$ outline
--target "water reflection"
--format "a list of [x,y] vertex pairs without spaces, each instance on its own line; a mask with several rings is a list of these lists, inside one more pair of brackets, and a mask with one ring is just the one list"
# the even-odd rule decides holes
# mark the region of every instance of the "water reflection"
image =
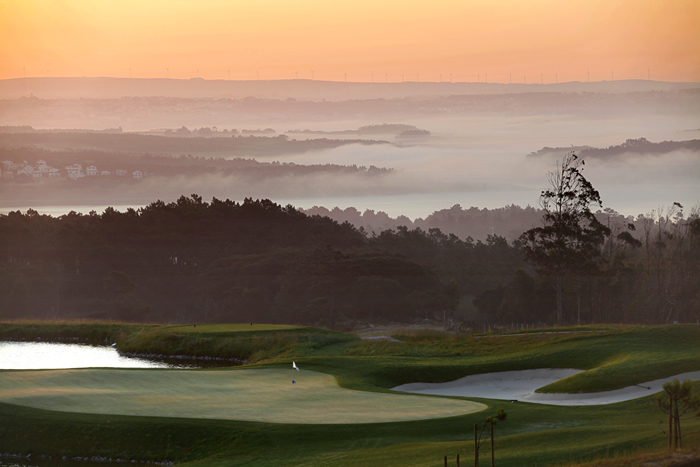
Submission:
[[122,356],[112,347],[83,344],[72,344],[37,342],[0,342],[0,370],[35,369],[59,369],[82,368],[194,368],[205,366],[198,363],[188,363],[130,357]]

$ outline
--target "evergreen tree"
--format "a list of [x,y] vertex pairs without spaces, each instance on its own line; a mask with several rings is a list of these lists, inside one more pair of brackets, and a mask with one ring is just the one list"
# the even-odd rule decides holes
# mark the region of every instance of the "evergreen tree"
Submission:
[[557,170],[548,173],[550,188],[542,192],[540,198],[540,205],[544,212],[543,219],[543,226],[527,230],[520,238],[526,259],[541,274],[556,278],[557,302],[557,320],[562,323],[562,278],[566,276],[586,275],[593,273],[597,270],[602,245],[611,230],[600,223],[591,211],[592,204],[602,206],[600,194],[582,174],[584,161],[571,152],[563,158],[561,164],[557,164]]

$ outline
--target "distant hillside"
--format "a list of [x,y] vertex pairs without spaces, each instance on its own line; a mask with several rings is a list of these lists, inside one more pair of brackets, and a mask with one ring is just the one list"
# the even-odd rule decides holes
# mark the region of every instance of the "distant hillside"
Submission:
[[[327,164],[314,164],[308,165],[292,163],[263,162],[250,158],[213,158],[143,154],[126,158],[122,153],[93,150],[74,150],[52,151],[30,147],[8,149],[0,147],[0,159],[3,163],[0,167],[3,175],[11,173],[13,177],[6,176],[0,177],[0,185],[4,185],[37,181],[47,181],[46,173],[41,177],[34,177],[31,173],[36,171],[39,164],[45,163],[51,168],[57,168],[58,172],[52,182],[66,181],[70,178],[74,188],[77,181],[87,183],[93,177],[82,175],[78,177],[70,177],[66,168],[75,164],[87,167],[95,165],[97,172],[93,181],[101,180],[101,183],[118,178],[117,171],[121,170],[130,177],[134,171],[139,170],[145,176],[160,176],[165,177],[186,176],[190,177],[207,174],[214,174],[243,177],[250,180],[257,180],[317,174],[374,176],[391,174],[394,169],[349,165]],[[20,170],[28,165],[33,167],[29,175]]]
[[0,148],[19,148],[32,146],[55,150],[84,148],[85,149],[134,154],[162,154],[179,155],[183,154],[202,155],[214,155],[222,157],[256,157],[303,153],[308,151],[333,148],[349,144],[389,144],[385,141],[326,139],[293,140],[284,135],[272,136],[254,136],[204,137],[200,136],[179,138],[163,136],[110,132],[28,132],[8,133],[0,132]]
[[311,130],[307,129],[303,130],[291,130],[286,133],[292,134],[317,134],[340,135],[381,135],[392,134],[397,135],[412,131],[427,131],[418,129],[416,126],[404,124],[390,124],[384,123],[382,124],[370,125],[362,126],[355,130],[345,130],[331,131]]
[[409,228],[420,228],[425,231],[436,228],[447,234],[453,234],[462,239],[469,237],[476,239],[484,240],[489,235],[498,235],[513,241],[524,231],[541,224],[542,212],[538,209],[528,206],[524,208],[514,205],[507,206],[503,208],[492,209],[472,207],[466,209],[457,204],[450,208],[436,211],[425,218],[418,218],[413,221],[405,216],[398,216],[394,219],[383,211],[366,210],[362,213],[352,206],[343,210],[336,208],[330,210],[324,207],[315,207],[302,211],[309,215],[319,215],[329,217],[339,222],[348,222],[357,227],[361,227],[370,233],[377,233],[389,229],[395,229],[401,226],[405,226]]
[[[367,209],[363,213],[353,207],[342,210],[337,207],[332,209],[316,206],[310,209],[299,209],[308,215],[318,215],[328,217],[340,223],[347,222],[358,228],[362,228],[370,234],[378,234],[386,230],[396,230],[403,226],[412,229],[418,228],[426,232],[437,229],[446,234],[451,234],[463,239],[486,240],[489,235],[502,237],[512,242],[528,229],[542,225],[543,210],[535,207],[511,205],[493,209],[473,207],[465,208],[457,204],[450,208],[442,209],[434,212],[425,218],[418,218],[414,220],[402,215],[393,218],[384,212]],[[615,225],[634,225],[637,232],[642,232],[644,228],[643,216],[625,216],[610,208],[596,211],[595,215],[601,222],[606,223],[610,220]]]
[[625,154],[650,155],[662,155],[681,150],[700,152],[700,140],[674,141],[665,141],[658,143],[651,142],[644,138],[628,139],[624,143],[606,148],[597,148],[589,146],[582,146],[560,147],[555,148],[545,147],[535,152],[528,154],[528,157],[536,157],[552,155],[560,155],[565,154],[571,151],[575,151],[579,156],[603,159],[613,158]]
[[[541,85],[526,92],[507,85],[495,85],[501,92],[480,93],[479,86],[492,86],[481,83],[462,88],[458,86],[441,88],[442,93],[402,98],[378,95],[369,98],[327,99],[289,99],[265,97],[215,97],[192,98],[148,96],[101,99],[93,98],[56,98],[43,95],[0,100],[0,125],[31,125],[36,128],[84,128],[97,129],[121,127],[126,131],[145,131],[158,128],[203,127],[271,127],[278,132],[285,130],[305,130],[310,124],[327,131],[351,121],[363,124],[397,121],[423,121],[427,117],[443,116],[496,114],[507,115],[575,115],[579,118],[630,116],[667,113],[695,118],[700,104],[700,88],[686,88],[664,92],[574,92],[563,90],[545,90]],[[325,88],[320,84],[319,96]]]

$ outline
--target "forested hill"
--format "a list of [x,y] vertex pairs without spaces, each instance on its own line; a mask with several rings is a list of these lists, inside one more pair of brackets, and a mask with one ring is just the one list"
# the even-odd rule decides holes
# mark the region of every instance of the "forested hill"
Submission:
[[19,148],[34,146],[56,149],[87,149],[128,154],[162,154],[179,155],[184,154],[233,157],[240,156],[275,156],[285,154],[296,154],[314,150],[329,149],[350,144],[389,144],[385,141],[338,139],[329,139],[325,138],[301,140],[289,139],[286,135],[270,136],[246,136],[208,137],[201,136],[185,137],[146,135],[132,133],[72,132],[30,132],[0,133],[0,147]]
[[558,158],[563,153],[574,151],[581,157],[586,158],[610,159],[624,155],[631,155],[662,156],[677,151],[685,151],[694,152],[700,154],[700,140],[672,141],[665,141],[657,143],[653,143],[642,137],[635,139],[627,139],[624,143],[617,145],[613,145],[606,148],[599,148],[588,146],[559,147],[555,148],[545,147],[535,152],[528,154],[528,157],[535,157],[551,155],[556,155]]
[[167,204],[159,200],[141,209],[121,212],[111,209],[87,215],[72,213],[57,218],[30,211],[0,215],[0,319],[29,318],[77,318],[172,322],[278,322],[328,325],[332,327],[357,320],[396,321],[407,322],[454,312],[461,296],[472,296],[508,280],[522,263],[520,251],[500,237],[490,237],[486,243],[463,240],[439,231],[401,228],[370,237],[347,222],[341,224],[327,217],[307,215],[290,206],[283,207],[268,200],[245,199],[242,203],[214,199],[208,203],[195,194]]
[[[324,164],[297,164],[293,162],[264,162],[252,158],[206,157],[186,155],[177,156],[145,154],[135,156],[122,153],[90,149],[68,149],[57,151],[34,147],[4,148],[0,146],[0,159],[15,164],[19,169],[27,162],[35,167],[40,160],[59,169],[60,177],[49,181],[60,182],[81,182],[81,185],[103,183],[116,180],[114,175],[118,169],[124,169],[129,176],[135,170],[140,170],[147,176],[160,176],[164,177],[183,176],[195,177],[200,175],[213,174],[224,176],[238,176],[250,180],[319,174],[373,176],[391,174],[393,169],[352,165]],[[99,170],[107,170],[112,177],[71,179],[67,175],[66,167],[77,163],[86,166],[95,164]],[[23,173],[14,177],[0,179],[0,183],[7,184],[33,182],[32,176]],[[117,182],[128,183],[128,180],[116,178]],[[41,181],[48,181],[45,176]]]
[[541,224],[542,210],[528,206],[524,208],[516,205],[509,205],[502,208],[493,209],[472,207],[466,209],[457,204],[450,208],[438,210],[426,217],[412,220],[405,216],[390,217],[386,212],[369,210],[361,212],[352,206],[342,210],[337,207],[331,209],[316,206],[302,211],[310,215],[316,215],[327,216],[339,222],[348,222],[369,232],[379,233],[388,229],[395,229],[402,225],[412,229],[419,228],[428,231],[432,229],[439,229],[446,234],[453,234],[460,238],[470,237],[476,239],[484,240],[490,235],[496,235],[504,237],[511,241],[517,239],[524,231]]

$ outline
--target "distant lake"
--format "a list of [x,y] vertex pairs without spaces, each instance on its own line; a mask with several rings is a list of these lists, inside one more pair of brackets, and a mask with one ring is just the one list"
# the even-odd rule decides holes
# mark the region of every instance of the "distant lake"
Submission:
[[197,363],[193,364],[186,364],[122,356],[112,347],[81,344],[71,344],[40,342],[0,342],[0,370],[92,368],[100,367],[109,368],[190,368],[202,366]]

